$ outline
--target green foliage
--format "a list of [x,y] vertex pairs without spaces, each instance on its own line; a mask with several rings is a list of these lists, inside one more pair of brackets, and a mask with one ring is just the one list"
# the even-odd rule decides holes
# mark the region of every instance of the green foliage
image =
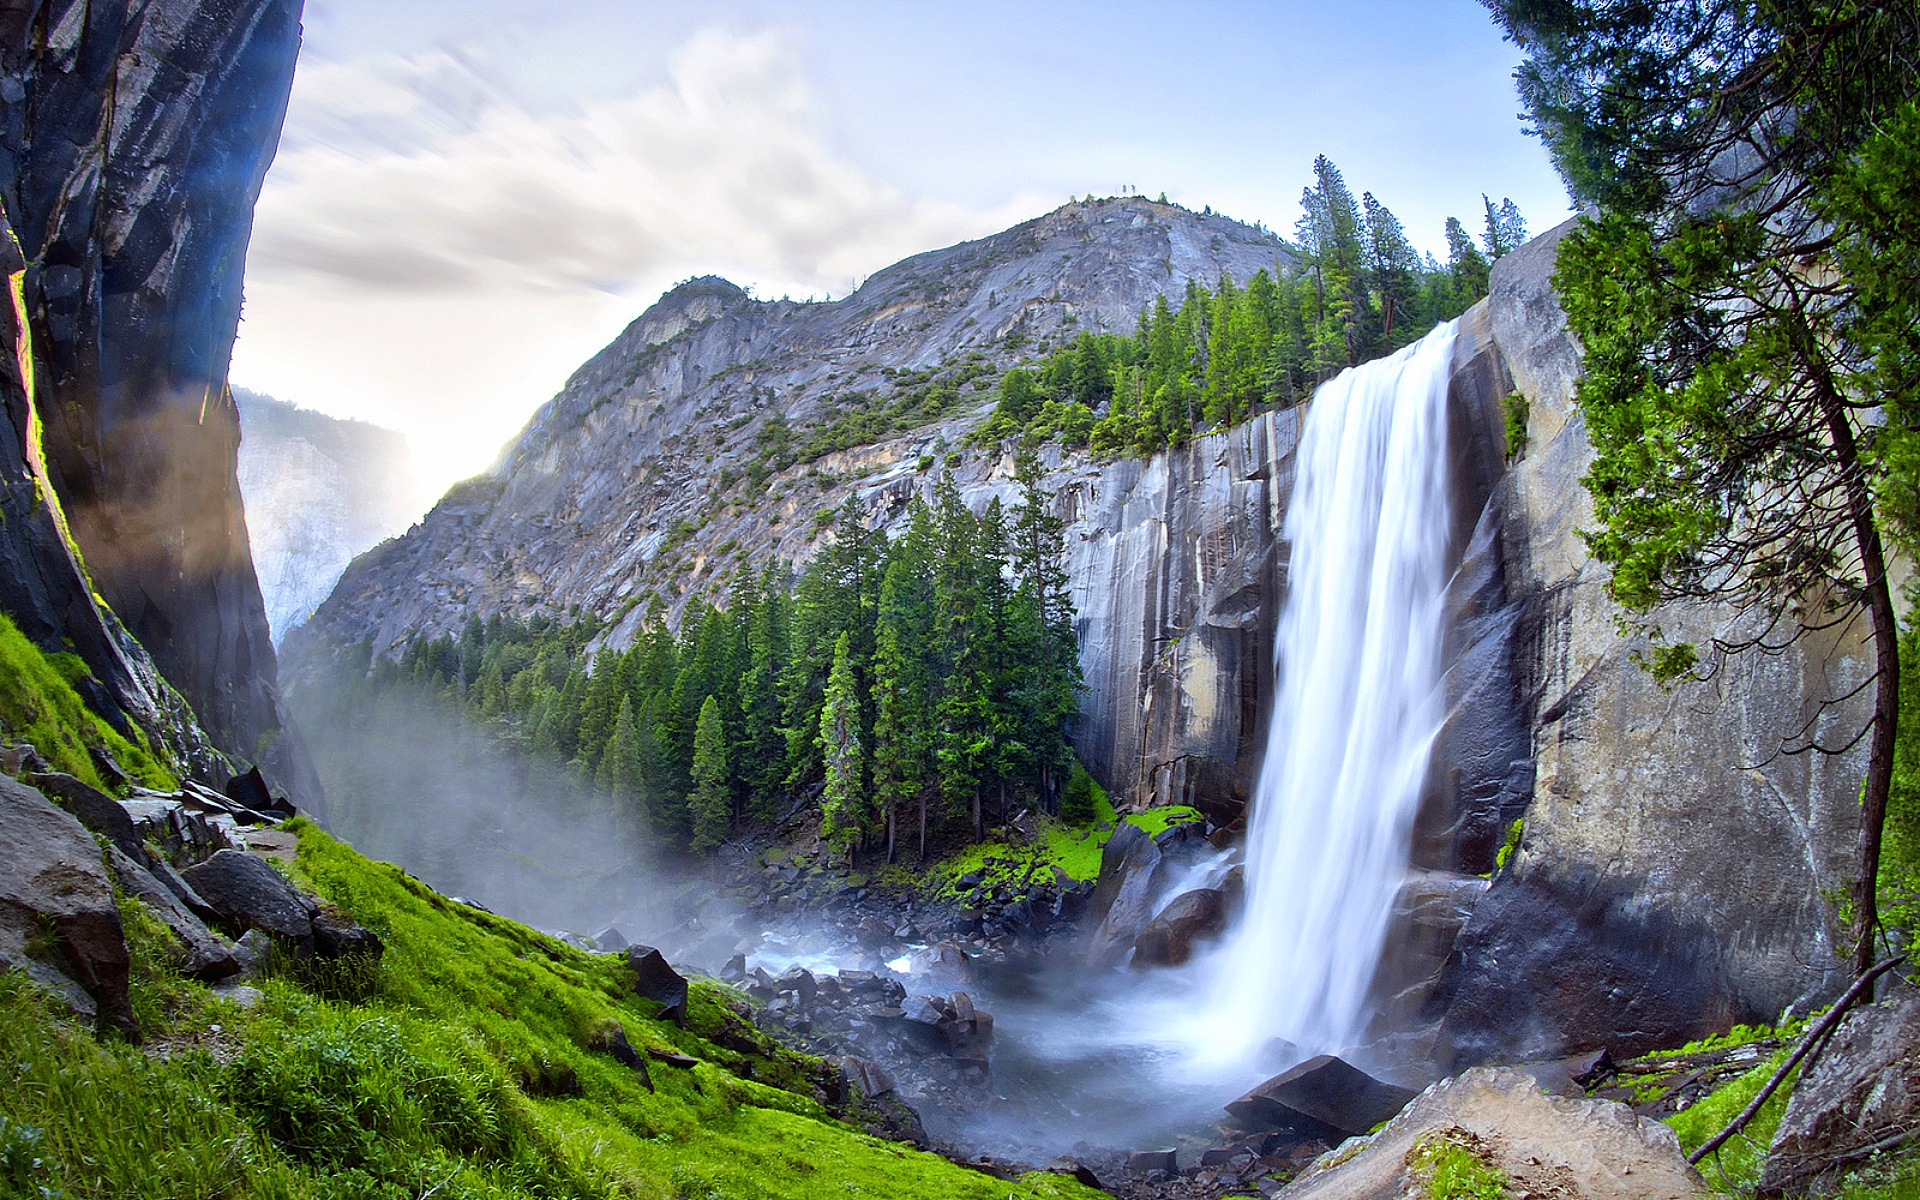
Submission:
[[1070,825],[1090,825],[1098,816],[1094,796],[1097,785],[1081,763],[1075,760],[1069,779],[1063,791],[1059,814],[1062,821]]
[[732,825],[732,803],[727,756],[727,742],[717,698],[709,694],[699,710],[693,746],[692,773],[695,788],[690,802],[693,814],[692,849],[703,852],[721,844]]
[[1525,818],[1517,818],[1509,825],[1503,843],[1496,853],[1495,872],[1504,870],[1508,862],[1519,847],[1525,831]]
[[1504,420],[1506,457],[1509,463],[1523,455],[1527,447],[1530,406],[1528,399],[1522,392],[1512,391],[1503,399],[1502,408]]
[[32,644],[4,614],[0,614],[0,734],[8,743],[30,742],[55,770],[76,776],[97,787],[103,785],[88,749],[106,749],[135,782],[159,789],[177,788],[177,779],[162,755],[153,751],[144,733],[133,729],[131,738],[121,734],[89,708],[73,687],[87,677],[86,667],[77,656],[65,653],[48,655]]
[[1488,1147],[1475,1135],[1453,1125],[1424,1133],[1407,1153],[1407,1164],[1428,1200],[1506,1200],[1512,1191],[1512,1183],[1505,1174],[1491,1162]]
[[[1747,1126],[1699,1166],[1704,1176],[1718,1191],[1750,1196],[1764,1166],[1767,1148],[1787,1106],[1798,1069],[1792,1077],[1775,1092]],[[1684,1151],[1690,1153],[1716,1134],[1747,1106],[1790,1054],[1791,1049],[1783,1049],[1764,1062],[1665,1120],[1676,1131]]]
[[818,740],[825,764],[822,832],[831,843],[843,849],[852,843],[870,818],[866,811],[865,756],[859,729],[859,700],[850,651],[850,634],[841,633],[835,644],[831,670],[822,707]]
[[[859,1134],[829,1117],[811,1093],[835,1066],[781,1049],[751,1028],[744,1002],[719,985],[694,980],[687,1030],[650,1019],[651,1003],[633,998],[630,975],[618,957],[583,953],[516,923],[449,902],[392,867],[371,862],[302,821],[296,874],[385,939],[387,964],[378,993],[355,1002],[328,1001],[281,977],[266,980],[262,1005],[245,1011],[186,981],[146,1031],[169,1045],[167,1056],[97,1039],[70,1023],[17,971],[0,976],[0,1060],[8,1064],[9,1087],[0,1088],[0,1190],[25,1196],[397,1200],[430,1194],[464,1200],[547,1197],[715,1195],[811,1200],[851,1196],[998,1199],[1008,1185],[926,1154]],[[656,1070],[651,1091],[631,1069],[589,1047],[608,1020],[618,1020],[637,1049],[673,1050],[702,1060],[692,1071]],[[1068,1180],[1035,1175],[1021,1181],[1022,1194],[1057,1200],[1095,1195]],[[135,977],[156,975],[145,942],[135,942]]]

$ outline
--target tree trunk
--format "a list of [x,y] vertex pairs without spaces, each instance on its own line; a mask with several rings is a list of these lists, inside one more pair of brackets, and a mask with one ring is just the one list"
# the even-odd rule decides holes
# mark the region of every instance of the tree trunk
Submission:
[[896,841],[897,811],[894,804],[889,803],[887,810],[887,865],[893,865],[895,861],[896,849]]
[[1886,571],[1884,548],[1874,516],[1871,492],[1859,459],[1857,445],[1846,409],[1826,373],[1817,376],[1821,406],[1833,447],[1842,465],[1849,515],[1864,577],[1867,608],[1871,624],[1876,674],[1873,724],[1869,737],[1869,763],[1862,794],[1861,824],[1852,892],[1854,935],[1853,966],[1856,976],[1865,974],[1875,965],[1875,936],[1878,930],[1877,881],[1885,819],[1893,771],[1899,700],[1898,626]]
[[972,811],[973,839],[976,843],[984,840],[984,831],[982,815],[981,790],[976,783],[972,793]]
[[928,805],[927,790],[923,787],[920,792],[919,803],[919,863],[924,864],[926,860],[927,844],[927,825]]

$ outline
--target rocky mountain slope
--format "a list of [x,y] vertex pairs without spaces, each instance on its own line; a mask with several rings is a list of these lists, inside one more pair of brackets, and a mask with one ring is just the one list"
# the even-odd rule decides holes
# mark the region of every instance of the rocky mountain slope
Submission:
[[[382,649],[417,633],[434,636],[495,612],[564,612],[571,606],[625,619],[608,639],[616,648],[630,643],[652,594],[677,611],[692,594],[722,595],[721,576],[735,564],[776,556],[802,563],[826,541],[813,518],[859,494],[884,525],[904,516],[908,499],[950,471],[971,504],[1013,493],[1011,458],[959,446],[990,409],[993,373],[1086,330],[1127,330],[1153,298],[1288,265],[1289,250],[1269,234],[1217,215],[1131,198],[1077,203],[993,237],[915,256],[876,274],[846,300],[809,304],[756,301],[721,279],[696,279],[671,291],[586,365],[539,411],[493,471],[454,488],[417,528],[356,562],[287,653],[294,664],[313,642],[373,640]],[[1194,444],[1171,457],[1105,463],[1051,453],[1049,486],[1062,493],[1091,699],[1077,742],[1095,773],[1139,794],[1192,794],[1194,776],[1227,793],[1251,743],[1256,682],[1269,635],[1255,617],[1274,565],[1269,477],[1292,443],[1291,419],[1282,414]],[[1164,548],[1198,540],[1205,550],[1173,557]]]
[[[16,284],[12,318],[22,351],[5,387],[12,430],[0,452],[13,508],[29,519],[4,523],[9,565],[0,601],[34,640],[55,651],[70,644],[94,675],[92,700],[186,750],[210,740],[223,752],[254,760],[304,798],[317,796],[317,781],[280,711],[273,650],[249,555],[234,466],[239,425],[224,379],[238,319],[252,205],[277,141],[299,42],[299,0],[236,6],[184,0],[110,4],[46,0],[10,6],[0,18],[0,198],[10,230],[4,241]],[[167,683],[189,701],[206,733],[197,733]],[[95,592],[119,618],[97,611]],[[38,502],[57,495],[59,514]],[[208,773],[225,768],[199,754]]]
[[245,503],[250,546],[270,628],[276,640],[310,614],[326,597],[351,560],[384,539],[404,531],[412,515],[415,490],[409,471],[406,442],[400,434],[364,422],[343,420],[235,388],[243,436],[238,458],[238,480]]
[[[1490,299],[1461,320],[1449,416],[1456,554],[1447,682],[1451,714],[1436,746],[1398,933],[1378,978],[1381,1052],[1460,1062],[1676,1042],[1831,995],[1839,979],[1823,896],[1844,878],[1860,763],[1779,752],[1810,713],[1843,732],[1864,718],[1846,694],[1863,669],[1858,645],[1840,638],[1663,691],[1638,669],[1577,533],[1590,510],[1580,479],[1590,452],[1571,393],[1579,362],[1549,285],[1555,234],[1501,261]],[[1053,343],[1077,329],[1122,327],[1145,296],[1226,269],[1241,278],[1282,253],[1252,230],[1141,200],[1074,205],[1001,236],[908,260],[835,305],[760,304],[718,280],[697,280],[669,294],[545,406],[494,471],[451,492],[419,528],[358,561],[311,623],[298,655],[371,636],[377,646],[455,630],[468,616],[581,607],[616,619],[614,645],[634,636],[641,598],[715,594],[728,567],[774,554],[802,561],[829,536],[812,517],[858,495],[885,525],[946,472],[973,503],[1013,495],[1011,454],[961,447],[989,406],[977,366],[1017,361],[1023,338]],[[1181,800],[1227,824],[1243,801],[1260,752],[1286,546],[1279,542],[1299,415],[1282,410],[1143,461],[1048,451],[1046,485],[1059,499],[1088,687],[1075,740],[1082,758],[1123,807]],[[925,408],[938,395],[935,419],[904,432],[845,437],[851,417]],[[1508,464],[1501,402],[1514,389],[1531,399],[1528,452]],[[1694,608],[1666,615],[1672,627],[1722,628],[1738,614]],[[1518,852],[1487,884],[1502,838],[1517,832]],[[778,452],[811,442],[819,457],[788,463]]]

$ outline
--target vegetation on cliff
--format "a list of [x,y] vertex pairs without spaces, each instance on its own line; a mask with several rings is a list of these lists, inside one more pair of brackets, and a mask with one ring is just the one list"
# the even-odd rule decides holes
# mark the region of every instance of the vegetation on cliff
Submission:
[[[685,1029],[654,1018],[655,1004],[634,997],[631,972],[617,956],[587,954],[507,920],[446,900],[393,867],[369,861],[302,821],[295,878],[381,935],[387,950],[375,971],[321,978],[284,964],[260,984],[264,997],[251,1009],[170,971],[164,929],[129,902],[136,998],[149,1039],[145,1049],[95,1039],[15,971],[0,975],[0,1050],[13,1084],[0,1090],[0,1187],[9,1194],[83,1197],[479,1197],[1002,1197],[1009,1193],[1060,1200],[1093,1194],[1063,1176],[1033,1175],[1011,1185],[850,1127],[859,1099],[835,1101],[839,1066],[782,1049],[751,1027],[746,1000],[722,986],[694,980]],[[595,1048],[616,1021],[635,1050],[680,1056],[643,1074]]]
[[74,654],[47,655],[29,641],[4,613],[0,613],[0,704],[0,737],[10,744],[30,743],[52,768],[98,786],[102,785],[94,754],[103,751],[135,782],[159,789],[170,789],[178,784],[162,753],[157,754],[136,726],[131,741],[90,710],[72,685],[88,672],[84,663]]
[[923,858],[928,838],[963,829],[978,841],[992,812],[1004,820],[1019,805],[1053,808],[1074,764],[1066,737],[1080,686],[1074,612],[1060,563],[1062,528],[1038,482],[1037,463],[1021,460],[1022,500],[1009,512],[995,499],[976,515],[944,475],[930,503],[914,500],[904,530],[891,541],[873,531],[857,500],[822,518],[833,539],[796,578],[783,563],[740,569],[726,609],[692,603],[674,635],[656,607],[625,652],[594,647],[608,627],[593,618],[469,621],[459,638],[416,639],[376,662],[367,644],[339,655],[328,679],[296,696],[339,814],[349,823],[389,785],[352,769],[368,740],[423,706],[495,734],[494,746],[563,767],[570,782],[667,836],[710,850],[740,825],[771,824],[790,814],[793,799],[822,793],[823,832],[842,851],[880,843],[894,856],[901,823],[909,820]]
[[1869,756],[1851,908],[1854,969],[1864,972],[1878,957],[1882,930],[1876,895],[1900,723],[1900,644],[1887,544],[1920,547],[1920,130],[1920,15],[1911,4],[1856,0],[1781,6],[1717,0],[1646,6],[1500,0],[1493,7],[1529,58],[1519,74],[1522,97],[1573,191],[1601,208],[1563,241],[1555,282],[1586,357],[1577,395],[1597,457],[1586,479],[1599,519],[1588,546],[1612,568],[1611,592],[1652,635],[1654,673],[1671,677],[1694,669],[1701,652],[1646,618],[1660,603],[1718,597],[1750,608],[1757,619],[1715,641],[1712,652],[1767,651],[1803,634],[1863,625],[1872,640],[1874,717],[1864,729],[1832,735],[1814,717],[1782,753],[1833,752],[1865,741]]
[[1417,254],[1398,219],[1369,192],[1356,201],[1338,168],[1322,155],[1314,164],[1315,184],[1304,191],[1297,237],[1298,268],[1276,276],[1262,269],[1242,285],[1223,275],[1214,291],[1191,279],[1177,309],[1163,296],[1142,310],[1133,335],[1083,333],[1032,365],[1008,370],[1001,378],[994,416],[972,436],[983,443],[1017,435],[1032,445],[1052,440],[1106,454],[1146,454],[1188,442],[1197,433],[1229,426],[1263,409],[1301,402],[1336,372],[1415,342],[1438,322],[1455,318],[1487,293],[1489,263],[1526,241],[1525,221],[1510,199],[1497,206],[1487,199],[1481,245],[1477,248],[1458,219],[1447,221],[1448,263]]

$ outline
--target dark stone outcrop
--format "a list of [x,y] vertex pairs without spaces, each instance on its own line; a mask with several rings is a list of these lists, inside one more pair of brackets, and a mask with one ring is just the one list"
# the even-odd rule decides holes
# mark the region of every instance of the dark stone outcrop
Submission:
[[234,954],[234,947],[212,931],[142,863],[116,846],[109,851],[108,858],[114,878],[124,892],[138,899],[173,933],[180,946],[178,967],[184,975],[209,981],[225,978],[239,972],[243,967]]
[[1758,1192],[1762,1196],[1830,1192],[1842,1173],[1878,1153],[1889,1153],[1920,1140],[1920,989],[1905,988],[1881,1003],[1857,1010],[1845,1018],[1811,1068],[1798,1081],[1770,1145]]
[[100,592],[223,751],[261,763],[298,797],[317,798],[317,781],[279,707],[274,655],[250,558],[234,467],[239,429],[225,374],[237,325],[252,207],[278,139],[299,43],[299,0],[236,5],[212,0],[29,0],[0,13],[0,207],[21,244],[9,270],[23,270],[24,321],[31,335],[31,377],[5,383],[11,430],[0,434],[0,460],[12,509],[29,483],[50,482],[63,511],[17,532],[7,521],[0,602],[43,645],[68,637],[99,680],[97,706],[160,732],[184,721],[111,616],[100,614],[76,585],[60,523],[63,519]]
[[227,849],[181,872],[186,880],[218,913],[235,934],[254,928],[303,946],[312,946],[315,907],[263,859],[242,851]]
[[22,782],[36,789],[72,814],[88,829],[105,837],[123,851],[138,858],[144,858],[144,850],[132,818],[118,801],[79,779],[62,773],[37,773],[24,776]]
[[48,927],[57,937],[59,962],[95,1002],[101,1020],[137,1041],[140,1033],[128,998],[130,959],[119,913],[98,844],[75,818],[32,789],[0,775],[0,955],[14,964],[23,960]]
[[1376,1079],[1335,1056],[1321,1055],[1299,1064],[1261,1084],[1225,1107],[1232,1117],[1251,1128],[1282,1128],[1332,1143],[1364,1133],[1397,1114],[1417,1093]]
[[635,945],[626,948],[622,956],[635,974],[634,994],[662,1005],[659,1017],[684,1025],[687,1015],[688,982],[668,962],[659,950],[649,946]]
[[1227,908],[1225,894],[1218,889],[1202,888],[1183,893],[1172,900],[1158,913],[1136,939],[1130,965],[1138,968],[1181,965],[1190,959],[1197,944],[1219,936],[1226,928]]

